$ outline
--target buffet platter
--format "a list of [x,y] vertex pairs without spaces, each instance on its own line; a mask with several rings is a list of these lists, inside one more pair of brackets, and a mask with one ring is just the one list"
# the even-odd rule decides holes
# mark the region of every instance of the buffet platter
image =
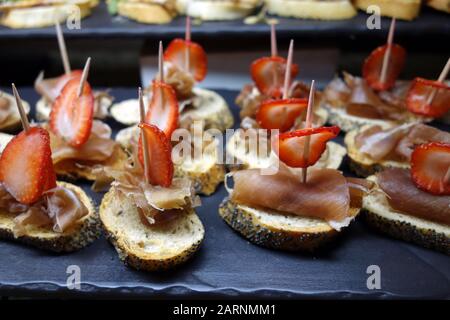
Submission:
[[[53,254],[9,241],[0,241],[0,254],[3,258],[0,267],[0,296],[115,297],[152,297],[156,298],[209,297],[233,298],[237,297],[260,298],[381,298],[385,299],[438,298],[450,298],[450,259],[446,255],[381,235],[370,228],[360,218],[345,231],[331,247],[326,247],[314,254],[282,252],[255,246],[230,229],[218,215],[218,206],[226,194],[223,184],[214,195],[202,198],[202,205],[197,211],[204,224],[206,231],[205,241],[196,256],[181,268],[163,273],[151,273],[136,271],[123,265],[113,248],[103,236],[85,249],[69,254]],[[66,287],[71,265],[80,267],[81,288],[70,290]],[[370,266],[378,266],[381,273],[381,289],[369,289],[367,283],[370,273]],[[110,91],[118,101],[136,96],[136,88],[114,88]],[[237,91],[217,90],[227,101],[238,120],[238,109],[234,103]],[[21,95],[33,106],[39,97],[32,88],[21,88]],[[89,182],[83,181],[79,183],[99,205],[103,194],[91,192]],[[124,126],[108,118],[108,123],[115,133]],[[347,175],[351,175],[345,159],[340,169]],[[449,126],[432,123],[444,130],[450,130]],[[342,143],[342,134],[336,142]],[[30,114],[34,119],[34,109]]]

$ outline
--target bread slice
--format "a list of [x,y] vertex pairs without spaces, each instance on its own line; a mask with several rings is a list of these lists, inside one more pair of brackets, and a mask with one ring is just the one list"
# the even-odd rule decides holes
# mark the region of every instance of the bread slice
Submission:
[[[204,21],[228,20],[241,19],[253,13],[262,2],[259,0],[223,0],[219,1],[215,0],[193,0],[185,2],[184,9],[189,16],[200,19]],[[181,3],[179,6],[184,7]]]
[[156,1],[119,1],[117,5],[117,13],[120,15],[139,22],[149,24],[163,24],[170,23],[176,15],[175,10],[171,10],[170,7],[164,5],[164,1],[160,2]]
[[374,5],[379,7],[381,12],[382,16],[394,17],[399,19],[408,20],[412,20],[418,16],[420,11],[421,4],[421,0],[355,0],[354,3],[355,6],[360,9],[366,11],[368,7]]
[[116,248],[120,259],[133,268],[140,270],[152,271],[169,269],[185,262],[198,250],[203,240],[205,231],[202,223],[193,209],[187,209],[176,218],[160,226],[152,226],[144,225],[134,204],[125,197],[119,197],[114,187],[103,197],[100,209],[100,217],[108,238]]
[[[232,127],[234,123],[234,119],[226,101],[220,95],[213,91],[197,87],[193,89],[193,93],[198,97],[201,102],[199,106],[185,108],[180,115],[180,126],[187,127],[183,125],[190,122],[194,119],[203,121],[205,129],[213,128],[222,131]],[[113,104],[110,109],[111,116],[117,121],[125,125],[132,125],[137,124],[140,120],[139,104],[137,99],[129,99],[118,103]]]
[[85,205],[89,212],[86,216],[81,219],[74,225],[62,233],[55,232],[49,227],[38,227],[28,226],[26,234],[17,238],[14,237],[13,231],[15,214],[0,210],[0,238],[13,240],[46,250],[57,252],[69,252],[78,250],[88,245],[97,239],[101,234],[102,230],[100,220],[98,214],[95,209],[92,201],[82,189],[72,184],[64,182],[58,182],[58,185],[69,189],[76,193],[80,200]]
[[440,10],[445,12],[450,13],[450,1],[448,0],[426,0],[425,3],[427,5],[437,10]]
[[380,171],[385,168],[392,167],[405,168],[409,168],[410,166],[409,162],[405,162],[390,160],[386,160],[376,161],[372,159],[367,155],[359,151],[355,144],[355,138],[358,133],[365,130],[371,126],[367,125],[369,126],[364,126],[360,129],[355,129],[347,133],[345,137],[344,142],[347,147],[347,151],[349,160],[349,166],[351,170],[355,172],[359,176],[366,177]]
[[356,15],[356,11],[355,9],[349,0],[335,0],[329,1],[307,0],[265,0],[266,2],[269,13],[281,16],[298,18],[328,20],[335,20],[350,19]]
[[[450,255],[450,227],[446,225],[429,221],[399,212],[391,208],[385,194],[379,189],[375,189],[363,198],[363,216],[365,220],[369,224],[378,230],[395,238],[418,244],[422,246],[440,251]],[[375,182],[377,181],[376,176],[370,176],[368,179]]]
[[[19,128],[21,127],[21,120],[20,115],[18,110],[15,106],[13,109],[14,112],[7,118],[5,122],[0,124],[0,130],[3,131],[9,132],[14,131]],[[15,97],[5,92],[0,92],[0,97],[2,97],[8,100],[10,105],[16,105]],[[24,100],[22,100],[22,104],[27,115],[30,111],[30,107],[29,103]]]
[[[205,195],[210,195],[215,192],[219,184],[223,182],[225,174],[225,167],[219,159],[219,154],[212,148],[208,148],[209,152],[205,152],[202,157],[193,159],[189,161],[183,161],[183,163],[175,165],[175,177],[187,177],[192,181],[196,192]],[[139,129],[136,125],[128,128],[120,130],[116,136],[116,141],[124,148],[130,150],[131,148],[130,141],[135,140],[139,133]]]
[[[291,251],[313,251],[331,241],[340,233],[332,228],[324,220],[297,216],[285,214],[279,212],[268,210],[257,209],[234,203],[227,197],[222,202],[219,207],[219,214],[229,226],[255,244],[270,248]],[[351,208],[351,215],[355,216],[359,213],[359,209],[355,208]]]
[[73,6],[76,5],[80,10],[80,18],[83,18],[91,14],[91,2],[88,0],[73,0],[60,3],[56,3],[52,5],[40,5],[25,7],[17,7],[9,9],[5,9],[4,12],[0,18],[0,24],[12,28],[36,28],[52,26],[55,24],[55,21],[62,23],[73,15]]

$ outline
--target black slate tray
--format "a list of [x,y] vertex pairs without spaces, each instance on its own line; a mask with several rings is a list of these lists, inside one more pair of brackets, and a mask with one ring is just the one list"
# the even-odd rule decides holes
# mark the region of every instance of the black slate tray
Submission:
[[[0,296],[11,296],[30,295],[42,297],[55,296],[59,297],[74,296],[97,297],[144,297],[156,299],[170,297],[222,297],[233,298],[240,297],[263,298],[380,298],[384,299],[411,298],[450,298],[450,257],[443,254],[389,238],[371,230],[359,219],[350,226],[333,245],[315,254],[288,253],[262,248],[251,244],[227,226],[218,215],[217,208],[226,193],[222,185],[212,197],[202,197],[203,205],[197,209],[206,229],[206,236],[203,246],[191,261],[176,270],[162,273],[148,273],[132,270],[120,262],[114,249],[103,237],[90,246],[78,252],[60,255],[46,252],[12,242],[0,241]],[[67,268],[72,264],[81,267],[81,290],[70,290],[66,288]],[[366,285],[367,277],[366,270],[369,265],[378,265],[381,270],[381,290],[368,290]],[[136,89],[113,89],[112,94],[119,100],[136,96]],[[237,110],[233,102],[236,92],[220,90],[237,115]],[[32,90],[19,88],[24,98],[34,103],[38,97]],[[81,182],[82,187],[92,195],[98,205],[103,194],[91,193],[88,182]],[[108,121],[115,131],[121,127],[113,121]],[[349,173],[344,163],[343,170]]]
[[[67,39],[72,37],[83,38],[172,38],[178,36],[184,36],[184,17],[178,17],[169,24],[165,25],[149,25],[138,23],[122,17],[111,17],[107,11],[106,6],[103,2],[94,10],[92,15],[82,20],[81,29],[77,30],[63,30]],[[285,18],[277,17],[279,24],[277,28],[279,37],[301,37],[310,38],[325,37],[330,39],[341,38],[350,38],[361,36],[369,38],[382,36],[384,38],[390,22],[389,18],[382,18],[382,29],[369,32],[366,26],[368,15],[361,11],[354,18],[340,21],[325,21]],[[450,20],[448,14],[424,7],[419,17],[412,22],[404,21],[398,21],[396,31],[396,37],[410,36],[419,37],[423,36],[446,37],[450,31]],[[264,24],[245,25],[240,19],[235,21],[215,22],[205,22],[198,26],[193,26],[192,30],[194,37],[212,37],[247,38],[249,33],[254,37],[262,36],[266,37],[268,32],[268,26]],[[4,27],[0,27],[0,38],[54,38],[54,28],[22,29],[11,29]]]

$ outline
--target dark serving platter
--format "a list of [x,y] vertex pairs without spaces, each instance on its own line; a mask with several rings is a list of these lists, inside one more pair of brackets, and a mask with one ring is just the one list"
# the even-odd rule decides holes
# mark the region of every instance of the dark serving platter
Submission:
[[[106,5],[103,1],[98,7],[94,9],[92,15],[82,20],[80,30],[64,30],[66,37],[89,38],[170,38],[184,35],[184,17],[177,17],[170,24],[162,25],[149,25],[138,23],[122,17],[112,17],[106,9]],[[351,38],[360,36],[369,37],[385,37],[385,32],[388,28],[390,19],[383,17],[381,30],[374,30],[370,33],[366,25],[368,15],[360,11],[354,18],[340,21],[324,21],[300,19],[296,19],[277,17],[279,24],[277,28],[279,36],[314,38],[320,37],[331,38]],[[423,36],[442,37],[448,36],[450,29],[450,20],[448,14],[424,7],[419,17],[412,22],[404,21],[398,21],[396,34],[397,38],[407,35],[417,37]],[[256,24],[250,25],[244,24],[242,20],[235,21],[205,22],[198,26],[193,26],[192,31],[195,37],[212,37],[247,38],[250,31],[253,37],[267,36],[268,28],[266,24]],[[11,29],[4,27],[0,27],[0,38],[54,38],[54,28],[20,29]]]
[[[199,252],[187,263],[176,270],[160,273],[149,273],[136,271],[127,267],[120,261],[113,247],[103,236],[90,246],[78,252],[67,254],[50,253],[8,241],[0,241],[0,296],[13,296],[66,297],[71,296],[100,297],[191,298],[199,297],[298,298],[371,298],[393,299],[406,298],[450,298],[450,257],[443,254],[390,238],[373,231],[359,218],[344,232],[333,245],[313,254],[282,252],[259,247],[250,243],[232,230],[220,218],[217,211],[219,204],[226,194],[223,186],[212,196],[202,198],[203,204],[197,211],[206,229],[205,240]],[[367,268],[372,265],[379,265],[381,273],[381,290],[369,290],[366,284],[368,276]],[[66,286],[68,266],[77,265],[81,271],[81,289],[69,290]],[[136,89],[116,88],[111,93],[119,100],[136,96]],[[38,95],[30,88],[19,88],[23,97],[34,105]],[[219,90],[228,102],[237,116],[237,109],[233,102],[236,92]],[[92,196],[98,206],[103,195],[91,192],[87,182],[79,182],[81,186]],[[115,132],[122,127],[113,121],[108,121]],[[342,169],[349,174],[345,163]]]

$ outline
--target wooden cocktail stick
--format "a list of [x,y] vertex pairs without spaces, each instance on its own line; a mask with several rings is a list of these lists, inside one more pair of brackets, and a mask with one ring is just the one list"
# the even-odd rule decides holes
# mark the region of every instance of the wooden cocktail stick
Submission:
[[385,82],[389,65],[390,55],[391,57],[391,51],[392,47],[395,28],[396,19],[392,18],[388,35],[387,44],[387,50],[383,58],[383,62],[380,75],[380,82],[383,83]]
[[91,59],[89,56],[85,64],[80,81],[80,83],[78,89],[77,95],[79,98],[82,94],[84,87],[85,83],[86,83],[89,72]]
[[291,79],[291,71],[293,56],[293,48],[294,42],[292,39],[290,42],[287,60],[286,67],[284,83],[283,92],[283,99],[287,99],[288,97],[289,90]]
[[159,77],[160,82],[163,82],[164,80],[164,71],[163,52],[163,48],[162,41],[159,41],[158,61],[158,65]]
[[271,23],[271,56],[273,57],[278,56],[277,44],[276,33],[275,24],[273,23]]
[[57,37],[59,48],[60,53],[64,68],[64,69],[66,75],[70,74],[71,70],[70,64],[66,47],[64,38],[59,22],[55,22],[57,23],[55,24]]
[[[447,62],[440,74],[439,79],[438,77],[437,81],[443,83],[447,77],[450,70],[450,57],[447,61]],[[427,99],[427,105],[430,105],[435,97],[438,90],[437,88],[433,88],[429,95]]]
[[[147,174],[150,162],[149,155],[148,145],[146,135],[145,135],[143,130],[141,128],[141,137],[143,150],[144,164],[144,172],[145,180],[148,184],[149,183],[149,179]],[[139,101],[140,113],[140,121],[141,123],[145,123],[145,110],[143,96],[141,87],[139,87],[138,92]]]
[[189,72],[190,64],[190,48],[189,44],[191,40],[191,23],[190,16],[186,16],[185,38],[186,45],[185,54],[185,71],[188,72]]
[[[311,128],[312,126],[312,120],[313,112],[314,100],[315,84],[315,80],[312,80],[309,96],[308,103],[307,111],[305,128]],[[304,161],[307,162],[309,157],[310,142],[311,136],[307,135],[305,138],[304,150],[303,157]],[[306,168],[302,168],[302,179],[303,183],[306,183],[307,179],[307,166]]]
[[20,116],[23,128],[27,132],[30,128],[29,122],[25,111],[23,106],[22,101],[14,83],[12,83],[12,87],[13,95],[14,95]]

